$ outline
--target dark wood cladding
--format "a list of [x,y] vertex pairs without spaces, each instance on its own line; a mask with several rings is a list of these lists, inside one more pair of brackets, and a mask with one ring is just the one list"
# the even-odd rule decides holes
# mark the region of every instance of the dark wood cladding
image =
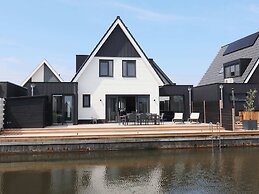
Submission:
[[250,84],[259,84],[259,67],[257,67],[253,74],[250,78],[248,82]]
[[14,97],[23,96],[27,96],[27,89],[22,87],[9,82],[0,82],[0,97],[3,98]]
[[[191,88],[194,86],[190,85],[164,85],[166,86],[161,86],[159,89],[159,96],[174,96],[176,95],[183,96],[184,104],[184,118],[186,121],[189,117],[189,93],[188,89],[189,87]],[[172,118],[174,113],[170,113],[172,114],[171,116]]]
[[76,72],[78,72],[84,64],[87,59],[89,56],[90,55],[76,55]]
[[8,98],[6,102],[5,118],[4,123],[5,121],[4,127],[7,128],[30,128],[39,127],[41,128],[46,126],[47,102],[48,98],[45,96],[39,96],[35,97],[20,97]]
[[107,57],[140,57],[140,56],[134,47],[124,33],[119,25],[117,25],[113,31],[109,36],[105,42],[99,50],[96,55],[96,56]]
[[[223,121],[223,127],[230,130],[232,129],[232,125],[231,110],[233,106],[232,95],[232,87],[234,91],[235,101],[235,115],[238,116],[239,112],[244,110],[244,99],[240,99],[245,97],[247,92],[251,89],[255,89],[259,92],[259,84],[242,84],[234,83],[232,84],[223,84],[223,108],[222,112],[223,116],[222,115]],[[222,84],[212,84],[210,85],[194,87],[193,91],[193,95],[194,107],[199,107],[198,109],[201,113],[203,111],[200,104],[205,100],[206,106],[206,121],[215,123],[219,121],[219,110],[220,90],[219,86]],[[255,108],[258,112],[259,108],[259,95],[257,95],[255,101]]]
[[52,111],[51,113],[52,107],[52,96],[55,95],[69,95],[73,96],[74,103],[73,110],[74,117],[73,118],[73,124],[77,124],[78,120],[78,84],[73,82],[32,82],[32,83],[28,83],[24,86],[28,88],[28,95],[31,95],[31,89],[30,85],[33,83],[34,85],[35,83],[34,92],[34,96],[41,95],[49,96],[48,97],[48,110],[49,114],[48,114],[46,119],[47,123],[47,125],[51,125],[52,123]]
[[31,84],[35,84],[34,91],[34,96],[37,95],[46,95],[50,97],[54,94],[77,94],[77,83],[67,82],[31,82],[33,83],[29,83],[24,87],[28,88],[28,95],[31,95]]
[[193,97],[194,101],[198,102],[209,101],[215,101],[219,99],[219,85],[217,84],[213,84],[211,85],[207,85],[193,88]]

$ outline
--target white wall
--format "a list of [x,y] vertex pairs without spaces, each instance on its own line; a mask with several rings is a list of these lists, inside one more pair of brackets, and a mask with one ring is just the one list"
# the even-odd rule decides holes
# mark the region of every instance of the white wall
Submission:
[[34,74],[32,77],[32,82],[44,82],[44,65],[42,65]]
[[[105,98],[106,94],[111,95],[150,95],[150,112],[159,114],[159,84],[152,71],[152,67],[147,66],[151,64],[147,64],[140,58],[124,58],[94,57],[93,59],[85,69],[82,73],[78,80],[78,120],[95,118],[100,119],[105,119],[105,107],[106,109]],[[99,59],[113,59],[113,77],[99,77]],[[122,77],[122,60],[136,60],[136,78],[128,78]],[[83,108],[82,103],[83,103],[82,94],[91,94],[91,107],[87,108]]]

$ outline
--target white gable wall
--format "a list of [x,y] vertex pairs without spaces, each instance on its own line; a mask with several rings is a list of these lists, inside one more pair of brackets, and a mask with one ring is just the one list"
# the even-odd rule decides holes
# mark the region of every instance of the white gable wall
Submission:
[[[101,119],[105,119],[106,102],[106,95],[150,95],[150,112],[159,114],[159,84],[156,78],[149,68],[150,64],[145,64],[145,61],[141,58],[132,58],[118,57],[114,58],[108,57],[94,57],[86,67],[78,79],[78,119],[81,120],[94,118]],[[99,59],[113,59],[113,77],[99,77]],[[136,60],[136,77],[132,78],[122,77],[122,60]],[[82,94],[91,94],[91,107],[87,108],[83,106]]]
[[42,66],[33,74],[31,78],[32,78],[32,82],[44,82],[44,65],[40,65]]

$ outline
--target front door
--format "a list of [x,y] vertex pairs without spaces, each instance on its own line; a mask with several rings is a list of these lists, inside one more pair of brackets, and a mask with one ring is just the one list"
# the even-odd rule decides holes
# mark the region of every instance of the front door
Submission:
[[68,123],[73,121],[73,96],[71,95],[53,95],[52,98],[52,123],[55,124],[64,123]]

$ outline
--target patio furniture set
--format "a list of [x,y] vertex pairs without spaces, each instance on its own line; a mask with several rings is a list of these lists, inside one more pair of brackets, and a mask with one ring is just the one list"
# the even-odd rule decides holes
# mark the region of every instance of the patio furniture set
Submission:
[[[130,123],[134,124],[145,125],[151,124],[158,125],[163,123],[163,119],[164,113],[161,114],[161,115],[149,113],[129,113],[119,117],[120,119],[120,123],[124,124],[125,125],[129,125]],[[187,120],[191,123],[196,122],[194,123],[199,123],[199,119],[200,113],[196,112],[194,112],[190,114],[190,118]],[[184,123],[183,113],[176,113],[175,112],[174,117],[171,121],[175,123],[178,122]]]
[[150,113],[130,113],[120,116],[120,123],[125,124],[123,125],[128,125],[129,123],[143,125],[151,124],[158,125],[163,122],[163,115],[159,116],[161,115]]

